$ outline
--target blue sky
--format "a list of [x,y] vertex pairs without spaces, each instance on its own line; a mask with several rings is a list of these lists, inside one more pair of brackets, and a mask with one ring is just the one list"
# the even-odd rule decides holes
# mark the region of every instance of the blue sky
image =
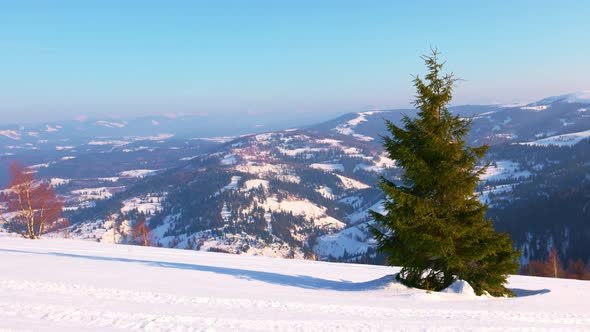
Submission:
[[465,80],[457,87],[454,104],[521,101],[590,88],[590,18],[590,1],[254,1],[107,1],[54,1],[0,0],[0,115],[6,120],[30,118],[53,118],[80,115],[182,112],[248,114],[337,113],[375,108],[407,107],[412,100],[411,75],[424,72],[419,55],[428,52],[430,45],[438,47],[448,61],[447,67]]

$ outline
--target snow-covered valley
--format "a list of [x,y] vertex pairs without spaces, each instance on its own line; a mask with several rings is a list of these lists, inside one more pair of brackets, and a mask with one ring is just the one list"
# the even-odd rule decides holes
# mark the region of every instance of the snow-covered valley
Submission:
[[63,239],[28,240],[0,234],[0,331],[104,331],[127,330],[154,331],[390,331],[539,330],[590,331],[590,282],[516,276],[510,277],[508,286],[519,296],[515,298],[476,297],[468,292],[432,293],[408,288],[394,281],[395,268],[386,267],[244,256],[184,250],[109,244]]

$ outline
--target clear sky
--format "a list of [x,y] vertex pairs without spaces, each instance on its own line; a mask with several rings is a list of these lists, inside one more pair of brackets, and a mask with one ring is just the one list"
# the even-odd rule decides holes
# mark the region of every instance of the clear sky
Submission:
[[424,72],[418,55],[428,52],[430,45],[438,47],[448,61],[448,68],[464,79],[457,89],[454,104],[522,101],[590,88],[590,1],[392,1],[330,1],[326,0],[220,1],[81,0],[59,1],[0,0],[0,116],[5,120],[42,117],[52,118],[76,115],[188,112],[269,113],[276,114],[360,111],[370,108],[407,107],[412,99],[411,75]]

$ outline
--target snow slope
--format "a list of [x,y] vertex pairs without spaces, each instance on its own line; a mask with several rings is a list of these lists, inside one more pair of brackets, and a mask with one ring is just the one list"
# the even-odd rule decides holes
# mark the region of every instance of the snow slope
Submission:
[[339,331],[493,330],[502,331],[509,329],[526,330],[560,329],[565,331],[590,330],[590,282],[512,276],[509,286],[521,297],[513,298],[474,297],[463,284],[454,285],[447,293],[428,293],[407,288],[395,282],[392,275],[397,269],[387,267],[276,259],[157,248],[103,244],[86,241],[57,239],[27,240],[0,234],[0,331],[112,331],[116,330],[139,331]]
[[480,176],[480,180],[485,181],[494,181],[512,179],[516,179],[522,177],[531,177],[530,171],[522,170],[520,165],[518,163],[508,160],[498,160],[495,165],[491,165],[487,168],[485,173]]
[[519,143],[525,145],[544,146],[572,146],[576,144],[585,139],[590,138],[590,130],[585,131],[554,136],[553,136],[530,142]]

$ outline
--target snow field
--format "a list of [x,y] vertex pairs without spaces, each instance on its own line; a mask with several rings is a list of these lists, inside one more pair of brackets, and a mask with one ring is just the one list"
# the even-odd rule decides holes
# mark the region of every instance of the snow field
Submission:
[[21,136],[19,133],[13,130],[0,130],[0,135],[4,136],[13,140],[20,140]]
[[494,181],[510,179],[516,179],[520,177],[527,177],[532,176],[530,172],[526,170],[522,170],[520,165],[514,161],[506,160],[496,160],[496,166],[490,165],[486,170],[486,171],[480,178],[481,181]]
[[123,213],[127,213],[135,209],[142,213],[151,215],[161,210],[162,205],[163,197],[156,195],[147,195],[144,197],[134,197],[123,201],[123,206],[120,211]]
[[359,181],[339,174],[335,174],[341,181],[345,189],[366,189],[371,187],[368,185]]
[[344,167],[342,164],[336,163],[314,163],[309,166],[312,168],[326,171],[331,172],[337,171],[344,172]]
[[368,122],[366,116],[370,116],[376,113],[379,113],[379,111],[369,111],[357,113],[357,117],[343,124],[337,126],[334,130],[343,135],[352,136],[361,141],[370,141],[375,140],[371,137],[370,137],[355,133],[354,128],[363,122]]
[[107,199],[112,197],[112,191],[119,190],[124,187],[98,187],[96,188],[84,188],[76,190],[71,191],[71,194],[79,200],[80,202],[92,200],[98,200]]
[[539,105],[537,106],[528,106],[520,107],[521,110],[540,111],[543,111],[549,108],[551,106],[547,105]]
[[135,169],[137,170],[130,170],[121,172],[118,174],[122,177],[131,178],[144,178],[144,177],[152,175],[159,171],[159,170],[139,169]]
[[300,215],[315,219],[314,220],[315,225],[337,229],[345,228],[346,224],[334,218],[327,215],[325,207],[321,207],[305,199],[297,200],[295,199],[283,200],[279,202],[275,197],[270,197],[259,206],[263,207],[266,210],[290,212],[296,215]]
[[457,284],[447,293],[429,293],[408,288],[394,281],[393,275],[398,269],[379,266],[341,264],[296,260],[287,260],[168,249],[102,244],[85,241],[50,239],[34,241],[0,235],[0,328],[10,331],[111,331],[115,330],[144,331],[384,331],[538,330],[589,331],[590,327],[589,299],[590,283],[581,281],[524,277],[510,277],[510,285],[520,297],[514,298],[489,298],[470,295],[465,285]]
[[530,142],[519,143],[523,145],[542,146],[572,146],[576,144],[585,139],[590,138],[590,129],[585,131],[554,136],[553,136]]

